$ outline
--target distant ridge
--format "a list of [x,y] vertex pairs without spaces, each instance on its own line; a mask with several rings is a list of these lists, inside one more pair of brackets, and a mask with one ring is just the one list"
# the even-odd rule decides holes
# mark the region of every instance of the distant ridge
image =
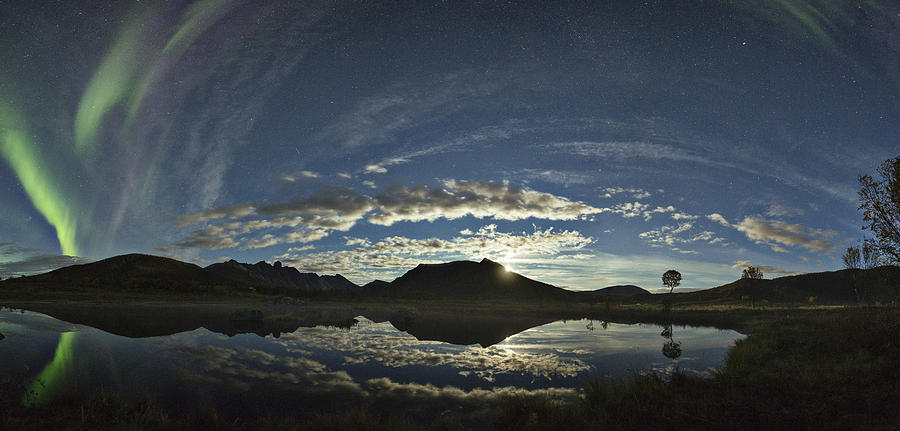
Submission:
[[[883,266],[867,270],[859,269],[847,269],[836,271],[802,274],[771,279],[741,279],[715,288],[686,293],[675,293],[673,299],[679,302],[729,303],[765,300],[771,302],[806,302],[844,304],[900,301],[900,266]],[[665,295],[654,295],[656,299]]]
[[263,293],[293,293],[338,292],[343,293],[357,291],[359,287],[342,276],[322,276],[312,273],[302,273],[294,268],[283,266],[279,261],[272,265],[262,261],[252,265],[231,260],[223,263],[213,264],[205,268],[192,264],[164,257],[141,254],[127,254],[89,263],[69,266],[43,274],[14,279],[13,283],[41,283],[66,288],[100,288],[113,291],[150,289],[186,292],[203,292],[213,290],[217,293],[246,292],[251,288]]
[[312,292],[351,292],[360,288],[339,274],[334,276],[320,276],[314,273],[301,273],[296,268],[284,266],[277,260],[273,266],[264,261],[253,264],[241,263],[232,259],[226,262],[209,265],[204,270],[213,274],[218,277],[240,283],[248,283],[278,289],[301,289]]

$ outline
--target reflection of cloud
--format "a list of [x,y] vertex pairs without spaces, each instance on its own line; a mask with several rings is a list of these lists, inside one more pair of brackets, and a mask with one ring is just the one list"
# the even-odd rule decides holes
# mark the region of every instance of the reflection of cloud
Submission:
[[318,392],[339,391],[365,394],[363,390],[346,371],[328,371],[324,364],[308,358],[273,354],[253,349],[245,349],[229,348],[210,345],[197,346],[167,343],[162,345],[173,351],[186,355],[202,368],[207,376],[225,378],[246,388],[249,380],[264,380],[270,382],[288,383],[302,387],[305,392]]
[[[447,366],[478,376],[488,381],[493,380],[496,374],[523,373],[549,379],[553,377],[572,377],[589,370],[591,366],[577,359],[563,359],[554,353],[542,353],[538,354],[515,352],[499,347],[484,348],[473,346],[458,346],[428,341],[419,341],[410,335],[396,332],[388,323],[376,324],[368,323],[364,320],[356,331],[335,331],[324,328],[302,328],[293,334],[284,334],[276,343],[288,346],[301,344],[308,348],[341,351],[344,355],[344,364],[360,364],[371,362],[394,368],[414,366]],[[366,342],[359,342],[362,337]]]
[[386,378],[378,378],[365,381],[367,385],[376,396],[381,397],[403,398],[427,401],[434,400],[460,402],[474,404],[491,403],[508,397],[542,397],[552,399],[570,399],[577,396],[577,390],[570,388],[553,388],[530,390],[514,387],[496,387],[488,390],[482,389],[475,389],[467,391],[451,386],[439,387],[429,384],[407,383],[398,383]]

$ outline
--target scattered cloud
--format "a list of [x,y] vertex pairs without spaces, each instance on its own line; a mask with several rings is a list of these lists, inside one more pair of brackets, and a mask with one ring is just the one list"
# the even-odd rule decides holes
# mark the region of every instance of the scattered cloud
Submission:
[[285,174],[280,177],[283,181],[292,182],[296,182],[303,179],[315,179],[321,177],[318,173],[306,170],[302,170],[289,174]]
[[721,214],[715,213],[713,213],[706,216],[706,218],[710,220],[718,223],[726,227],[732,227],[732,226]]
[[678,247],[680,245],[700,242],[704,242],[711,245],[713,244],[728,245],[728,243],[717,237],[715,233],[711,231],[704,231],[688,235],[684,235],[694,227],[693,223],[686,222],[675,226],[665,226],[639,234],[640,238],[646,240],[651,246],[656,247],[668,246],[673,250],[685,254],[693,254],[697,252],[687,250],[683,250]]
[[[89,263],[91,260],[79,257],[62,255],[38,254],[37,255],[29,256],[16,260],[6,261],[0,261],[0,276],[5,277],[43,273],[63,267],[75,264]],[[5,246],[0,246],[0,250],[10,247],[9,243]]]
[[[264,247],[282,243],[308,242],[323,238],[333,231],[347,231],[363,220],[376,225],[389,226],[399,222],[433,221],[439,219],[453,220],[468,216],[512,221],[532,218],[550,220],[578,220],[605,210],[559,196],[513,185],[507,182],[445,180],[441,187],[417,186],[410,188],[398,185],[377,196],[362,195],[351,189],[332,186],[324,187],[307,197],[285,202],[255,206],[250,204],[236,205],[183,216],[178,219],[178,225],[215,220],[229,216],[230,220],[207,226],[193,232],[185,239],[171,245],[178,248],[198,248],[213,249],[246,246],[253,248]],[[255,238],[246,238],[247,234],[262,230],[274,230],[290,228],[288,233],[269,232]],[[647,209],[643,213],[649,214],[669,209]],[[249,219],[251,215],[266,217]]]
[[382,174],[387,172],[387,170],[384,166],[376,164],[369,164],[364,167],[364,172],[369,174],[373,173]]
[[386,194],[377,197],[378,210],[367,219],[370,223],[388,226],[401,221],[433,221],[440,218],[451,220],[469,216],[511,221],[532,218],[551,220],[576,220],[588,215],[602,212],[601,208],[596,208],[581,202],[572,201],[563,197],[512,185],[508,182],[468,181],[446,180],[441,188],[431,188],[424,186],[409,188],[403,186],[391,188]]
[[692,215],[682,212],[676,212],[672,214],[671,215],[672,219],[678,221],[686,220],[691,221],[695,220],[699,218],[699,216]]
[[636,141],[628,142],[615,141],[603,142],[581,141],[577,142],[566,142],[550,144],[551,148],[580,156],[619,160],[637,158],[645,158],[659,160],[669,160],[693,162],[706,165],[726,165],[695,154],[688,150],[665,144]]
[[9,242],[0,242],[0,256],[11,256],[21,254],[27,254],[39,251],[37,249],[19,246],[17,243]]
[[[216,249],[237,247],[241,244],[234,239],[231,232],[220,226],[208,226],[202,229],[193,232],[185,239],[172,244],[179,248],[198,248],[214,250]],[[167,251],[167,249],[160,248],[159,251]]]
[[731,266],[733,269],[742,270],[750,266],[754,266],[758,268],[765,274],[794,275],[804,274],[805,272],[801,271],[791,270],[775,266],[763,265],[755,264],[749,261],[744,260],[740,260],[735,262],[735,264]]
[[212,209],[198,213],[189,214],[176,217],[175,221],[177,226],[183,227],[199,223],[218,219],[226,217],[237,218],[245,217],[255,212],[254,206],[247,204],[239,204],[235,205],[222,207]]
[[599,211],[602,212],[609,212],[618,214],[625,218],[641,217],[646,221],[651,221],[653,214],[673,213],[677,210],[672,206],[663,207],[659,206],[653,207],[651,205],[642,203],[637,201],[629,204],[629,202],[618,204],[611,208],[604,208]]
[[839,247],[840,243],[831,239],[838,234],[834,231],[810,228],[799,224],[792,224],[781,221],[750,217],[746,217],[741,222],[734,225],[737,230],[742,232],[751,240],[768,246],[777,252],[788,252],[783,246],[798,246],[814,252],[822,252]]
[[801,209],[792,207],[778,202],[772,202],[766,212],[766,215],[770,217],[780,217],[797,216],[805,214],[805,211]]
[[519,171],[514,172],[513,175],[524,178],[526,180],[536,180],[554,184],[560,184],[566,186],[578,184],[587,184],[596,181],[596,173],[587,171],[565,171],[549,169],[524,169]]
[[494,224],[482,227],[477,231],[447,240],[435,238],[416,239],[398,236],[388,237],[376,242],[358,238],[347,238],[345,244],[356,248],[344,250],[332,250],[305,254],[287,253],[276,258],[305,272],[341,273],[346,276],[371,277],[375,274],[395,274],[422,263],[439,263],[447,260],[464,258],[478,260],[485,257],[499,261],[519,261],[536,258],[552,259],[561,256],[566,256],[592,243],[594,238],[584,236],[577,231],[554,231],[553,227],[545,230],[537,229],[529,234],[521,234],[498,232]]
[[480,79],[473,72],[461,72],[432,77],[428,82],[437,82],[441,84],[423,87],[417,82],[400,82],[384,92],[361,100],[354,106],[335,120],[314,137],[315,142],[334,145],[340,148],[350,149],[371,145],[381,145],[389,142],[400,133],[438,120],[465,105],[457,102],[464,99],[487,97],[497,91],[504,82],[491,83]]
[[[632,195],[634,199],[642,199],[647,198],[652,196],[652,193],[643,189],[639,188],[632,188],[615,187],[611,188],[606,188],[602,190],[601,198],[610,198],[617,194],[628,193]],[[658,192],[662,193],[663,191],[661,188]]]

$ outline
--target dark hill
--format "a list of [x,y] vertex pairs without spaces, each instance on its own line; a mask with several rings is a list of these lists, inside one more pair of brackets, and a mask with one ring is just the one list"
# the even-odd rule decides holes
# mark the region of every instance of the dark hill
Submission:
[[[769,280],[763,279],[743,279],[715,288],[693,292],[674,294],[673,299],[678,302],[733,302],[766,300],[772,302],[809,302],[810,296],[815,298],[813,302],[820,303],[890,302],[900,299],[900,266],[883,266],[869,270],[855,269],[847,269],[830,272],[824,272],[782,277]],[[666,295],[653,295],[660,298]]]
[[363,291],[368,290],[373,291],[377,289],[381,288],[389,284],[388,282],[381,280],[374,280],[362,286]]
[[638,286],[632,285],[617,285],[591,291],[585,292],[587,295],[594,296],[604,296],[627,297],[638,295],[643,295],[652,294],[649,291]]
[[91,263],[74,265],[62,268],[43,274],[19,278],[15,282],[33,282],[51,284],[61,284],[74,287],[89,287],[122,288],[155,286],[160,287],[182,287],[205,284],[214,284],[222,282],[199,266],[168,258],[141,254],[126,254]]
[[466,300],[480,299],[529,300],[561,300],[574,299],[575,295],[571,292],[551,285],[533,280],[513,272],[508,271],[500,264],[483,258],[482,262],[460,261],[438,264],[421,264],[390,283],[373,285],[369,290],[373,294],[395,297],[423,299]]

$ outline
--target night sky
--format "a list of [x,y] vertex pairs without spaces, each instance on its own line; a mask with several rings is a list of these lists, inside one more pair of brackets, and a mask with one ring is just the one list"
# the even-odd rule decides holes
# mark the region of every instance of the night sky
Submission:
[[0,277],[27,274],[130,252],[163,255],[204,265],[232,258],[246,262],[279,260],[304,272],[341,273],[357,283],[397,277],[417,264],[489,257],[526,276],[579,290],[626,283],[661,289],[660,274],[672,267],[682,272],[685,288],[708,288],[737,279],[744,265],[761,265],[768,276],[839,269],[842,249],[863,238],[855,178],[900,153],[900,5],[891,1],[767,0],[572,2],[430,2],[242,1],[238,0],[82,2],[0,0]]

